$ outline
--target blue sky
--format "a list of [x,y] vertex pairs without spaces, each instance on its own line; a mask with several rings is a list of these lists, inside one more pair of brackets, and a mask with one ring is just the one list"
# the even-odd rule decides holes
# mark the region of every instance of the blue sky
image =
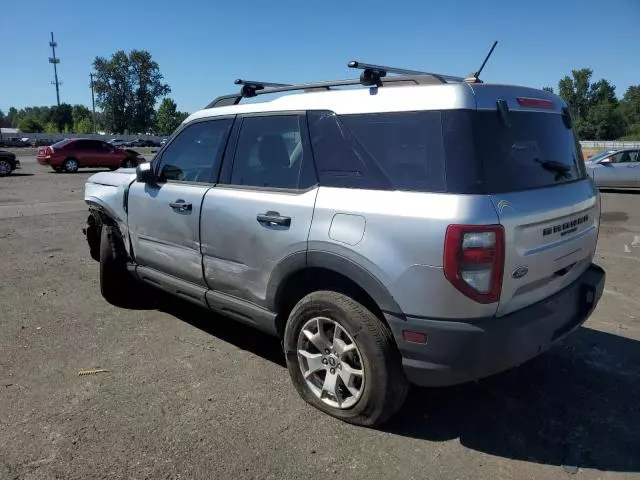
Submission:
[[191,112],[207,104],[215,96],[237,90],[232,82],[236,77],[287,83],[355,77],[355,72],[345,68],[349,60],[464,75],[476,69],[494,39],[500,42],[483,74],[483,80],[556,88],[558,80],[574,68],[591,67],[595,79],[606,78],[615,84],[620,97],[629,85],[640,84],[640,0],[554,0],[433,1],[425,0],[315,1],[246,1],[208,0],[158,1],[114,0],[102,3],[73,0],[7,0],[0,10],[0,108],[6,112],[9,106],[50,105],[55,103],[52,66],[48,63],[50,30],[57,39],[62,102],[90,104],[89,74],[94,56],[109,56],[117,50],[149,49],[173,91],[170,95],[182,110]]

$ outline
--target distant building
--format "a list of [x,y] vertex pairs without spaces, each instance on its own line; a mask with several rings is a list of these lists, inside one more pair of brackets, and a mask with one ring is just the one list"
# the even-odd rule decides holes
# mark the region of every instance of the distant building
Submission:
[[8,136],[17,135],[20,133],[19,129],[13,128],[0,128],[0,134],[3,136]]

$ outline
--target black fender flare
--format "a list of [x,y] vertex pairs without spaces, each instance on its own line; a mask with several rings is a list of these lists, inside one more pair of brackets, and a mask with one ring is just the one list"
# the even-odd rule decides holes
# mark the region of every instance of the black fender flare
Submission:
[[295,273],[306,268],[323,268],[344,276],[353,282],[366,292],[376,303],[383,313],[404,319],[404,315],[401,309],[387,288],[369,271],[357,263],[339,254],[323,251],[308,251],[306,252],[298,252],[283,259],[274,269],[268,283],[266,294],[266,307],[273,312],[277,312],[277,304],[282,292],[281,288],[289,277]]

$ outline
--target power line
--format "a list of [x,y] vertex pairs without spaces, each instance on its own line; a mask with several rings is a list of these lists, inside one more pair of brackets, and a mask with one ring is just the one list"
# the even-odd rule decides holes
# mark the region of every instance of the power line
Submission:
[[57,104],[59,108],[60,102],[59,85],[61,85],[61,82],[59,82],[57,72],[57,66],[60,62],[60,59],[56,57],[55,49],[57,46],[57,42],[55,42],[53,32],[51,32],[51,40],[49,44],[52,49],[52,57],[49,57],[49,63],[53,64],[54,68],[54,76],[55,80],[50,83],[55,85],[56,90]]

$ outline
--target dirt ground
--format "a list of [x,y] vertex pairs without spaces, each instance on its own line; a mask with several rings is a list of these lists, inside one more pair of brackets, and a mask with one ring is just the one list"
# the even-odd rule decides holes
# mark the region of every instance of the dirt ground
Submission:
[[[98,264],[91,260],[81,231],[86,215],[81,193],[89,172],[58,174],[36,164],[34,156],[23,156],[23,171],[0,181],[0,475],[0,479],[86,479],[90,478],[155,479],[193,478],[286,479],[344,478],[353,479],[590,479],[639,478],[640,465],[640,195],[605,192],[597,262],[607,270],[607,287],[597,311],[582,329],[541,357],[516,369],[476,383],[445,389],[413,389],[401,414],[382,430],[357,428],[332,419],[304,404],[291,386],[277,340],[224,318],[169,299],[160,299],[158,309],[124,310],[107,304],[99,294]],[[108,369],[95,375],[78,376],[80,369]]]

